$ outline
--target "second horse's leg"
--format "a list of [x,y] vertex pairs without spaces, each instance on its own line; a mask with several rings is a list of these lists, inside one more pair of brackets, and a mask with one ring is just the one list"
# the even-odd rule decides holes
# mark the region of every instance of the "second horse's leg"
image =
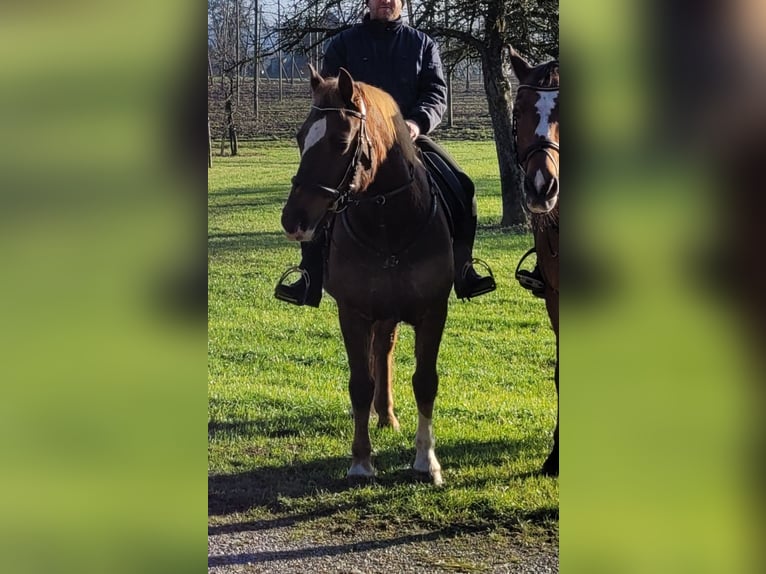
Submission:
[[394,413],[393,384],[393,354],[396,342],[398,329],[396,321],[377,321],[373,327],[373,335],[371,365],[375,386],[375,391],[373,403],[378,416],[378,427],[391,427],[399,431],[399,423]]

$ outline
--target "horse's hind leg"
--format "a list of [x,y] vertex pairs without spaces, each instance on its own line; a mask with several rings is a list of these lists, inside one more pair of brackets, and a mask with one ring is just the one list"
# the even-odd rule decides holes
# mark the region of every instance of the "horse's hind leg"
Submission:
[[369,419],[374,390],[374,383],[370,370],[370,357],[372,338],[372,323],[339,306],[339,317],[350,369],[349,390],[354,416],[354,436],[352,446],[352,464],[346,475],[350,478],[371,479],[375,473],[371,461],[371,444],[369,436]]
[[435,399],[438,389],[438,376],[436,368],[438,353],[447,313],[445,300],[444,309],[428,317],[415,326],[415,334],[416,370],[412,378],[413,388],[419,412],[418,423],[415,442],[416,448],[416,455],[413,467],[415,471],[424,475],[435,485],[439,486],[443,483],[441,468],[435,454],[435,442],[432,423],[433,410]]
[[559,472],[559,322],[558,295],[554,295],[550,292],[546,298],[546,303],[549,315],[556,337],[556,355],[555,382],[557,397],[557,418],[553,438],[553,447],[542,468],[543,473],[550,476],[558,476]]
[[378,427],[392,427],[399,431],[399,423],[394,414],[393,385],[393,353],[397,337],[397,321],[377,321],[373,327],[373,337],[371,363],[372,372],[375,383],[375,390],[373,404],[378,416]]

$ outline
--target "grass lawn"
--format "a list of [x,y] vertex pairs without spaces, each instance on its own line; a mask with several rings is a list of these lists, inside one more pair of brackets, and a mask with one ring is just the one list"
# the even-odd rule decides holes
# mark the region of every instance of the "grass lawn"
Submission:
[[465,304],[452,297],[439,360],[440,386],[434,414],[434,429],[445,482],[443,489],[416,482],[411,472],[417,412],[410,381],[414,366],[412,328],[403,324],[396,352],[395,401],[401,432],[370,426],[378,481],[373,485],[350,488],[345,481],[353,431],[347,387],[348,371],[334,301],[326,294],[319,309],[294,307],[272,298],[274,284],[285,268],[300,261],[299,245],[286,240],[280,225],[280,212],[298,163],[297,147],[291,142],[244,144],[238,157],[215,158],[209,173],[209,518],[212,525],[291,516],[306,528],[376,528],[470,530],[495,528],[553,540],[558,532],[558,480],[536,475],[551,447],[556,405],[554,382],[555,340],[542,302],[520,288],[512,276],[519,258],[532,243],[531,235],[507,232],[499,227],[501,212],[500,185],[493,142],[450,142],[442,142],[476,183],[481,222],[474,254],[491,263],[499,290]]

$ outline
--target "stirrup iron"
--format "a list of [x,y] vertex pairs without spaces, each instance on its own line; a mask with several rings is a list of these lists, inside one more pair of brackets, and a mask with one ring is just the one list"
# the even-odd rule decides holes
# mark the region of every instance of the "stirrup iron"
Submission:
[[[274,293],[274,297],[280,300],[300,306],[305,305],[308,297],[309,289],[311,283],[309,273],[298,266],[293,266],[286,269],[277,282]],[[288,287],[290,286],[285,284],[285,280],[291,275],[296,272],[300,274],[306,285],[302,299],[291,297],[278,289],[283,286]]]
[[[495,291],[497,287],[491,267],[483,260],[476,257],[465,263],[461,271],[461,278],[464,284],[465,283],[468,271],[472,266],[475,273],[477,264],[484,268],[488,272],[488,276],[480,278],[479,282],[480,284],[483,280],[485,284],[481,287],[477,286],[476,290],[471,292],[470,294],[466,293],[457,297],[463,300],[470,300],[473,298]],[[489,282],[485,280],[489,278]]]
[[530,272],[521,269],[521,265],[525,261],[527,257],[533,253],[536,253],[536,249],[532,246],[522,257],[517,265],[515,272],[515,277],[522,287],[533,292],[537,291],[541,291],[545,289],[545,282],[532,277]]

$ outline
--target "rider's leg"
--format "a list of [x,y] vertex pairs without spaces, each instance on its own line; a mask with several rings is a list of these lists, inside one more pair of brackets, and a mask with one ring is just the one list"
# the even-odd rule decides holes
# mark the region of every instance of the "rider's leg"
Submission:
[[[480,276],[473,267],[473,249],[477,225],[477,214],[474,184],[470,178],[463,172],[449,153],[428,137],[421,136],[415,141],[422,151],[435,153],[445,162],[459,182],[458,187],[462,193],[460,197],[451,202],[452,206],[454,224],[453,251],[455,267],[455,291],[458,298],[469,298],[478,296],[495,290],[496,286],[492,276]],[[452,186],[447,186],[443,193],[452,193]]]

